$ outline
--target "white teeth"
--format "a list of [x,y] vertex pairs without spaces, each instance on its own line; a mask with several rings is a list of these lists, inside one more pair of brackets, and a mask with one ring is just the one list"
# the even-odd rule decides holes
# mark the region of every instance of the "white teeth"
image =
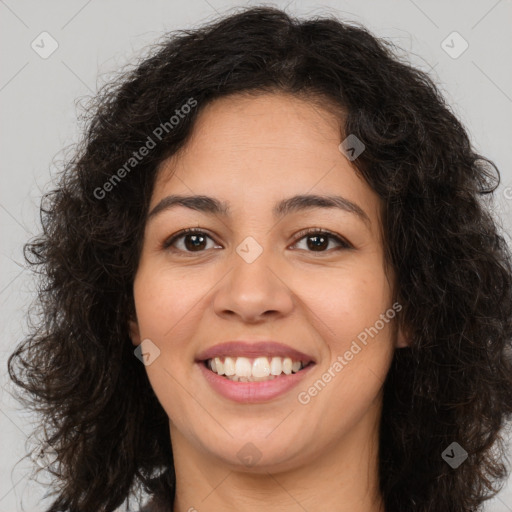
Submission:
[[212,359],[214,367],[213,366],[212,370],[220,375],[223,375],[225,370],[224,369],[224,365],[220,359],[221,358],[215,358],[213,361]]
[[286,375],[290,375],[292,371],[292,360],[289,358],[284,358],[283,360],[282,367],[283,371]]
[[272,375],[271,375],[267,377],[259,377],[261,378],[253,377],[239,377],[236,375],[227,377],[229,380],[237,382],[256,382],[263,381],[272,380],[277,377]]
[[283,374],[288,375],[299,372],[303,367],[303,363],[299,361],[294,361],[288,357],[283,358],[279,357],[274,357],[270,358],[261,356],[254,359],[244,357],[225,357],[223,362],[219,357],[208,360],[207,365],[211,370],[219,375],[224,375],[234,381],[246,382],[272,380],[275,377]]
[[226,357],[224,361],[224,372],[226,376],[231,376],[235,375],[235,361],[232,359],[234,358]]
[[235,372],[237,376],[242,377],[252,377],[252,367],[251,362],[248,358],[242,357],[237,357],[235,365]]
[[267,377],[270,375],[270,366],[267,357],[260,357],[255,359],[252,365],[252,376],[256,378]]
[[277,357],[273,357],[271,363],[271,374],[275,376],[280,375],[282,372],[282,365],[281,358]]

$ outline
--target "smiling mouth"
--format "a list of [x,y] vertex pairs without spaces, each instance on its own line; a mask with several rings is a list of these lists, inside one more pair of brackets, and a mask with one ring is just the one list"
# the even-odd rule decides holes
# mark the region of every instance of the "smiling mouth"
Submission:
[[218,375],[235,382],[259,382],[268,381],[279,378],[298,373],[315,362],[311,361],[304,361],[294,360],[289,357],[267,357],[263,356],[254,358],[240,357],[217,357],[203,361],[204,366],[209,370]]

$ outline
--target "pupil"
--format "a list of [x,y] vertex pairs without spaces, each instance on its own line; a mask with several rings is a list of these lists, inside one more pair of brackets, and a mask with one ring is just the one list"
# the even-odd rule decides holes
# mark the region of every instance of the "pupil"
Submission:
[[[308,247],[311,249],[316,250],[320,249],[325,248],[325,242],[327,241],[327,237],[323,235],[316,235],[312,236],[308,236]],[[314,240],[316,241],[312,244],[309,243],[309,240]],[[319,242],[321,240],[320,244],[319,245],[315,245],[315,243]]]
[[[187,249],[197,249],[204,248],[205,237],[201,235],[193,234],[192,235],[188,235],[185,239],[185,244],[187,247]],[[199,242],[199,246],[196,242],[200,239],[202,239],[202,242]],[[189,243],[188,242],[193,238],[193,242]]]

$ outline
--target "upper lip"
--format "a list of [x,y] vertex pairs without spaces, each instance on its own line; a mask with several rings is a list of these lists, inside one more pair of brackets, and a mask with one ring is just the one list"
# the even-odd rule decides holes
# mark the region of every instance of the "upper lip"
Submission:
[[315,362],[313,357],[281,343],[270,341],[251,342],[243,341],[227,341],[211,347],[201,352],[197,357],[197,361],[203,361],[217,357],[245,357],[252,358],[269,356],[272,357],[288,357],[295,361],[300,361],[304,363]]

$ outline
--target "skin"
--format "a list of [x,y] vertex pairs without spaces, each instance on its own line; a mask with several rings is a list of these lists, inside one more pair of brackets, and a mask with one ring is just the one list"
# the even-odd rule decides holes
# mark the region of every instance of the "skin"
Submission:
[[[291,95],[266,93],[256,97],[233,95],[207,104],[199,115],[191,138],[184,150],[161,164],[148,211],[170,194],[204,194],[230,203],[231,216],[221,217],[180,206],[159,213],[147,220],[139,266],[133,286],[137,317],[129,322],[133,345],[149,338],[161,352],[146,369],[151,384],[168,417],[177,478],[174,512],[196,511],[260,511],[263,502],[266,512],[299,511],[375,512],[385,510],[378,489],[378,430],[382,400],[382,387],[395,349],[407,345],[395,319],[386,324],[307,405],[298,402],[297,394],[313,385],[350,347],[354,339],[393,306],[393,274],[385,268],[380,221],[381,200],[356,173],[349,160],[338,149],[341,139],[339,122],[330,110]],[[194,361],[199,352],[224,341],[240,339],[251,341],[276,340],[312,356],[317,364],[303,382],[282,396],[262,404],[235,403],[217,394],[208,384]],[[353,213],[333,208],[314,208],[289,214],[277,222],[271,215],[275,202],[297,194],[340,195],[358,205],[368,215],[368,224]],[[311,248],[311,235],[296,235],[305,228],[323,228],[347,240],[353,247],[346,249],[333,239],[316,251]],[[195,251],[189,237],[178,238],[173,247],[163,248],[164,242],[181,229],[200,227],[209,238]],[[235,250],[247,236],[253,237],[264,250],[256,260],[249,264]],[[236,454],[249,442],[255,445],[261,458],[254,466],[246,466]]]

